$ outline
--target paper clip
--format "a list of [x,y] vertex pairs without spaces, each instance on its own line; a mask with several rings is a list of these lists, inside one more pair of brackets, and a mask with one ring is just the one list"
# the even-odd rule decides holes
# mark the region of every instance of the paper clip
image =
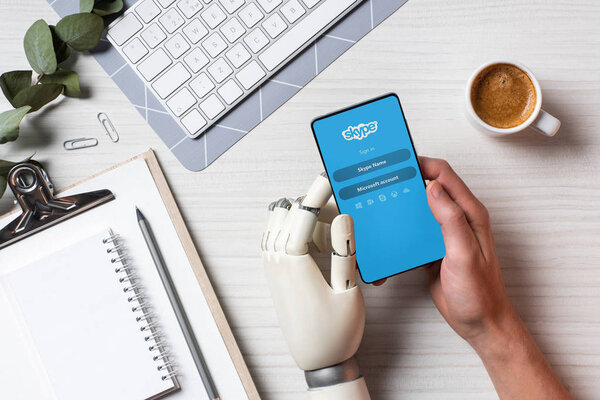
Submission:
[[65,150],[73,150],[92,147],[98,145],[98,140],[95,138],[78,138],[74,139],[68,140],[62,143]]
[[108,117],[104,112],[97,113],[97,117],[99,121],[103,127],[106,133],[109,137],[113,143],[115,143],[119,141],[119,135],[111,121]]

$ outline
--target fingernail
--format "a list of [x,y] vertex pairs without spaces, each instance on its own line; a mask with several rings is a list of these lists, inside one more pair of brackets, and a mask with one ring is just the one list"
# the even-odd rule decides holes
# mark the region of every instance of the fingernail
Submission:
[[443,189],[440,184],[437,181],[433,180],[435,181],[431,181],[429,185],[430,186],[430,190],[434,198],[440,198],[443,193]]

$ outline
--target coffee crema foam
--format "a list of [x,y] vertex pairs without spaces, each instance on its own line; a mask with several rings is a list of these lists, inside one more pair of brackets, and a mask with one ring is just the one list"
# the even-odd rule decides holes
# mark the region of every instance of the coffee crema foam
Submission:
[[525,122],[531,115],[535,108],[537,98],[534,84],[526,73],[514,65],[508,64],[495,64],[486,68],[478,74],[473,83],[471,91],[471,102],[476,113],[484,122],[496,128],[505,129],[516,127]]

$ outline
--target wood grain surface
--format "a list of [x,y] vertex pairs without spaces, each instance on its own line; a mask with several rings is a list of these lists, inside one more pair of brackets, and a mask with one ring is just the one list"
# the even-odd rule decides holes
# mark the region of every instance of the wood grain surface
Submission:
[[[313,117],[391,90],[399,93],[419,153],[448,159],[490,211],[503,273],[512,300],[547,357],[578,399],[596,399],[600,390],[600,81],[600,3],[592,0],[567,1],[411,0],[207,169],[197,174],[184,170],[100,66],[88,55],[77,56],[72,65],[80,73],[84,99],[64,99],[25,119],[19,141],[0,147],[0,157],[16,160],[31,155],[45,163],[57,187],[63,187],[148,149],[154,148],[263,399],[303,399],[305,387],[302,373],[296,368],[279,329],[261,265],[259,242],[268,203],[278,197],[302,195],[322,168],[308,124]],[[493,399],[497,397],[478,357],[445,323],[429,299],[424,271],[417,270],[393,279],[381,288],[364,287],[367,306],[367,327],[358,358],[374,399]],[[464,85],[471,72],[484,61],[501,58],[518,59],[533,70],[543,87],[544,108],[562,120],[562,130],[551,140],[531,131],[501,139],[478,134],[463,116]],[[0,0],[0,71],[27,68],[21,40],[28,26],[40,17],[53,24],[59,19],[43,0]],[[100,142],[96,148],[67,152],[61,147],[64,140],[84,136],[98,137]],[[106,111],[122,137],[115,145],[104,135],[95,115]],[[7,212],[12,204],[8,194],[0,202],[0,212]],[[0,110],[10,107],[2,98]]]

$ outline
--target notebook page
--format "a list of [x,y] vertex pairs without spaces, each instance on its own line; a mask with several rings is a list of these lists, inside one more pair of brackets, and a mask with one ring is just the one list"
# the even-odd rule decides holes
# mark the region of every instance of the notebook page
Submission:
[[138,322],[116,273],[110,259],[116,255],[107,253],[110,244],[103,244],[102,240],[110,235],[104,231],[65,248],[30,265],[12,272],[5,278],[16,299],[58,399],[63,400],[95,399],[132,400],[143,400],[172,388],[173,381],[161,379],[162,373],[157,370],[158,363],[152,359],[156,352],[150,352]]

